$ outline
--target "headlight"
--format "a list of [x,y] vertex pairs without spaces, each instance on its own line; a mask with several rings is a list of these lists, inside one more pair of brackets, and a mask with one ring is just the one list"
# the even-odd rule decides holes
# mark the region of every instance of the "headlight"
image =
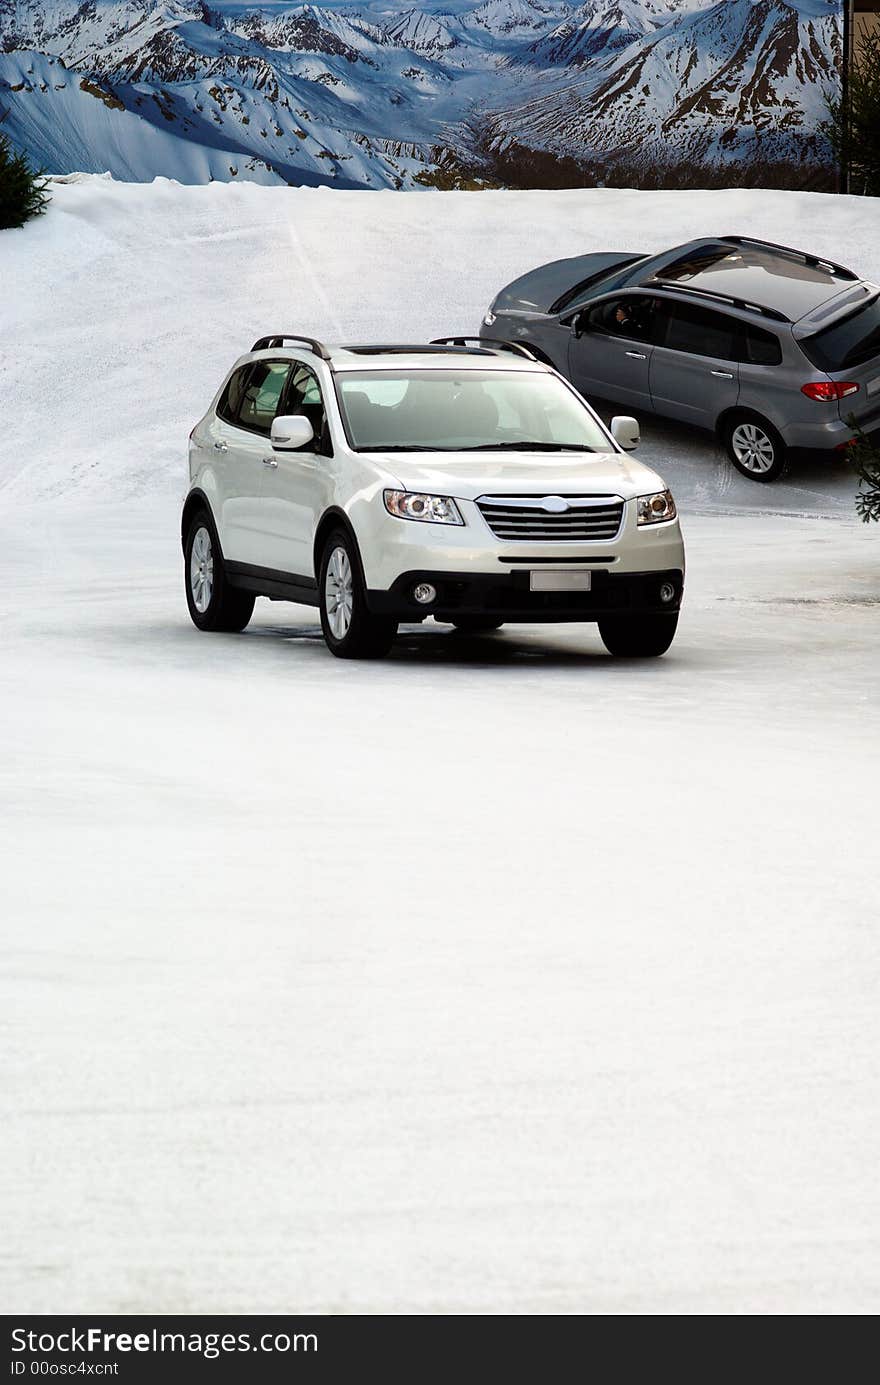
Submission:
[[675,504],[671,491],[666,490],[638,497],[637,504],[637,521],[640,526],[674,519],[677,513]]
[[484,325],[491,327],[496,320],[496,316],[490,308],[486,313],[483,320]]
[[441,496],[392,490],[385,490],[384,495],[385,508],[397,518],[443,524],[463,525],[464,521],[453,499]]

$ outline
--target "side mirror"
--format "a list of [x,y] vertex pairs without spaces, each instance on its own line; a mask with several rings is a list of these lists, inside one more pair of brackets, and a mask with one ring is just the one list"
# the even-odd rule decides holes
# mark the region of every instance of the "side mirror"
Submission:
[[271,423],[270,439],[273,449],[277,451],[294,451],[303,448],[314,439],[314,431],[310,420],[302,415],[277,416]]
[[618,445],[626,451],[631,451],[637,448],[640,442],[640,427],[638,422],[635,418],[628,416],[613,416],[611,423],[611,433]]
[[584,334],[587,329],[587,322],[586,313],[582,311],[575,314],[570,323],[570,327],[573,335],[578,339]]

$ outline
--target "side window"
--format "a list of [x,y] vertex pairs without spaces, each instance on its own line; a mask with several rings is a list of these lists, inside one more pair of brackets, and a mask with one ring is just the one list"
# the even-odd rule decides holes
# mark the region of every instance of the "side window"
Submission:
[[236,424],[247,380],[252,367],[248,365],[237,371],[230,377],[218,403],[216,412],[225,422]]
[[667,328],[664,345],[668,348],[692,354],[732,361],[736,359],[735,342],[735,331],[738,324],[724,314],[695,304],[675,303]]
[[653,342],[656,338],[657,299],[646,295],[628,295],[620,298],[609,300],[599,305],[589,314],[588,321],[590,330],[641,342]]
[[235,420],[241,427],[269,436],[272,421],[277,412],[282,393],[290,368],[288,362],[260,361],[253,365],[247,380],[242,400]]
[[782,357],[781,347],[778,339],[773,333],[750,324],[745,324],[744,336],[741,357],[744,362],[759,365],[777,365],[781,363]]
[[284,412],[293,415],[302,414],[310,420],[315,434],[315,449],[322,453],[330,453],[329,436],[320,385],[314,373],[306,365],[294,364],[284,402]]

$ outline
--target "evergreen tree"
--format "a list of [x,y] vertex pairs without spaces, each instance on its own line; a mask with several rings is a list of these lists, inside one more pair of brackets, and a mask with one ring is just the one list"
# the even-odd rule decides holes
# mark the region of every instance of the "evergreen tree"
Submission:
[[855,47],[845,91],[827,102],[830,118],[820,127],[829,140],[842,168],[849,174],[849,192],[872,196],[880,195],[880,33],[867,32],[861,35]]
[[880,449],[874,446],[855,422],[854,417],[847,420],[853,428],[854,440],[846,453],[854,463],[859,479],[859,487],[856,497],[856,511],[865,522],[880,521]]
[[24,155],[14,153],[7,138],[0,134],[0,229],[19,228],[27,221],[43,212],[49,200],[46,190],[47,182],[41,173],[32,171]]

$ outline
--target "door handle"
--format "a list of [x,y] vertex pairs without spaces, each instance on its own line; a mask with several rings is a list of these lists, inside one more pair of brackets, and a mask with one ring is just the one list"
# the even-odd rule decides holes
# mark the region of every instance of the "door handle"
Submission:
[[215,441],[213,445],[214,449],[219,452],[224,452],[228,451],[228,444],[224,441]]
[[276,457],[264,457],[262,460],[263,465],[273,468],[277,468],[278,464]]
[[646,354],[647,353],[643,353],[635,351],[631,351],[627,350],[625,354],[630,358],[643,360],[647,359]]
[[728,379],[734,379],[734,373],[720,370],[713,370],[709,372],[713,377]]

